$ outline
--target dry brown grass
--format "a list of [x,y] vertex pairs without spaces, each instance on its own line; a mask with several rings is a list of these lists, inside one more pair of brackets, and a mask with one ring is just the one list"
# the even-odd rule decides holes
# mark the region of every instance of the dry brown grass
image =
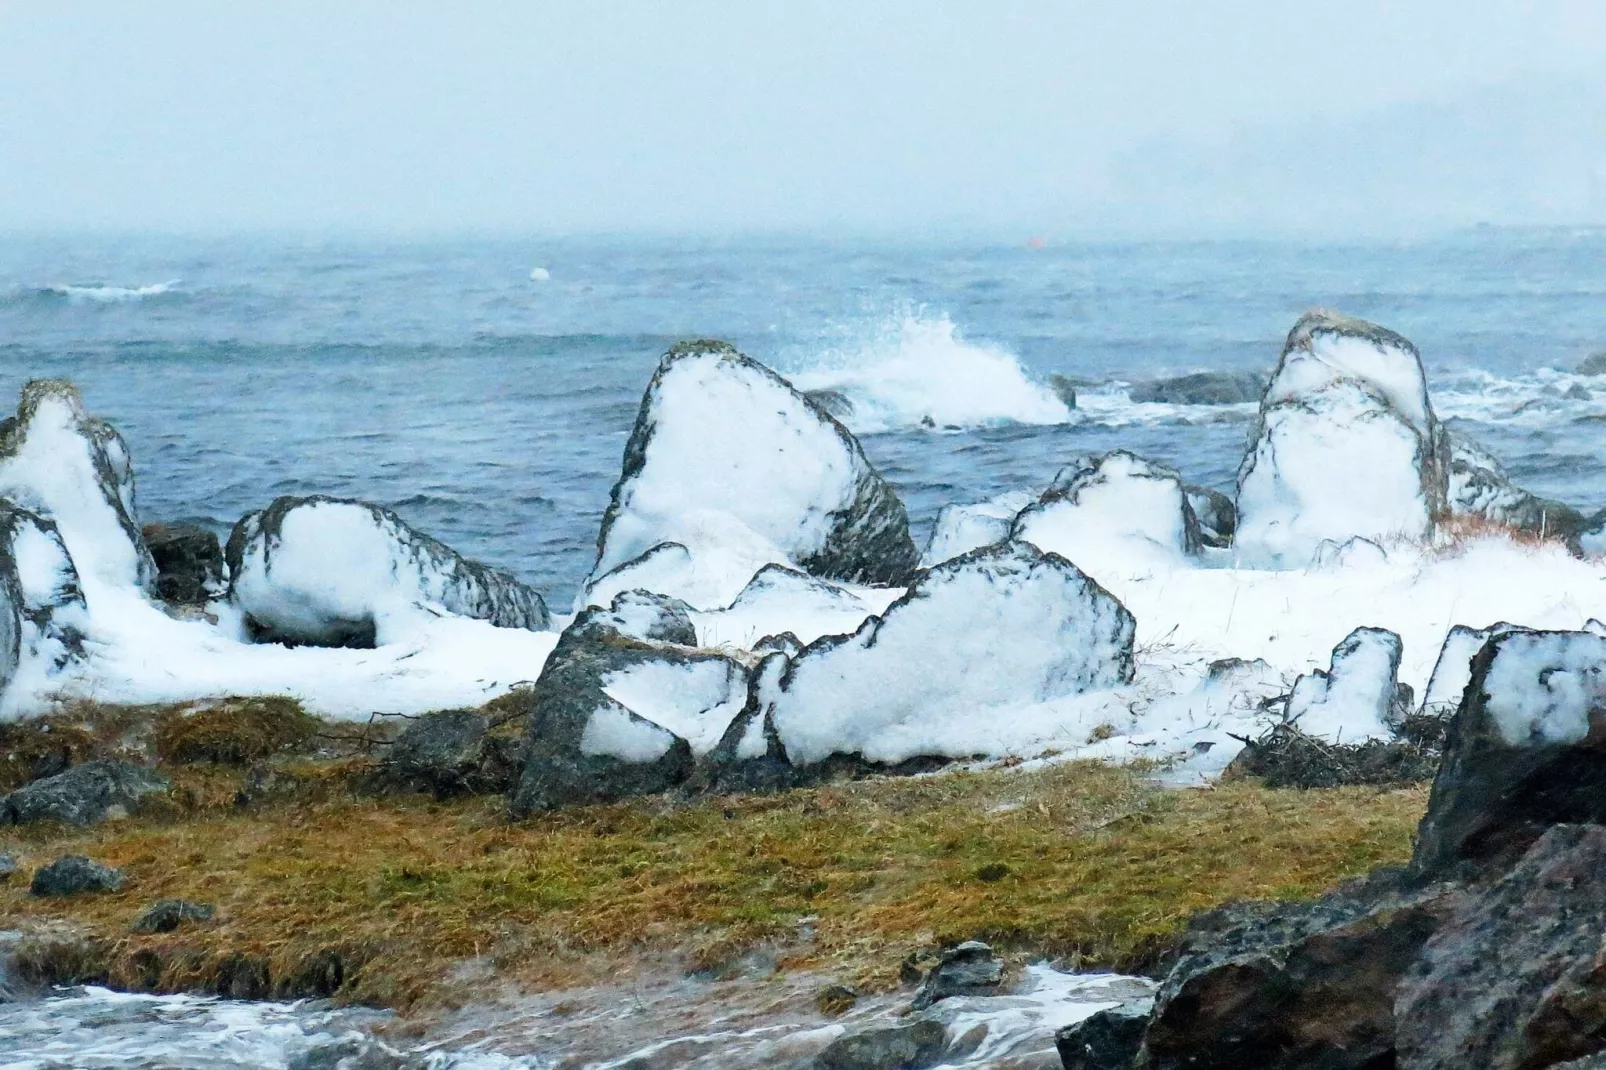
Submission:
[[[240,810],[227,803],[241,773],[202,765],[175,770],[175,800],[164,812],[87,830],[11,829],[0,833],[0,849],[18,852],[26,869],[72,850],[120,866],[130,879],[122,893],[65,900],[33,900],[19,878],[0,888],[5,925],[55,929],[68,922],[90,937],[104,975],[130,987],[208,987],[226,964],[257,963],[278,985],[335,951],[344,965],[342,997],[406,1008],[452,1001],[451,966],[483,956],[504,978],[534,986],[562,983],[594,957],[679,952],[707,966],[761,942],[778,947],[784,966],[834,965],[870,987],[894,982],[899,961],[911,951],[977,936],[1018,951],[1066,956],[1078,964],[1130,964],[1175,934],[1190,912],[1241,897],[1306,897],[1380,864],[1405,860],[1426,790],[1271,791],[1250,782],[1186,791],[1149,788],[1131,771],[1085,763],[840,784],[778,795],[679,802],[656,798],[574,810],[509,824],[501,800],[363,799],[342,790],[343,769],[305,765],[285,772],[303,790],[290,800]],[[145,904],[171,896],[217,904],[215,920],[163,936],[135,936],[128,925]]]
[[1433,549],[1442,556],[1454,556],[1464,551],[1470,544],[1487,539],[1499,539],[1527,548],[1547,546],[1567,547],[1567,538],[1553,533],[1544,535],[1478,516],[1448,516],[1437,521]]

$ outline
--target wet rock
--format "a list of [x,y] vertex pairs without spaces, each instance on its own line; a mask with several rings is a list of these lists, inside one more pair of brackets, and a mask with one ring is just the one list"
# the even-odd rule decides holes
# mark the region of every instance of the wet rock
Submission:
[[287,1070],[401,1070],[410,1064],[406,1057],[373,1038],[352,1035],[336,1039],[320,1041],[307,1050],[291,1056],[287,1064]]
[[624,635],[611,625],[609,610],[587,610],[565,630],[531,692],[522,773],[512,797],[512,810],[516,817],[560,807],[662,792],[681,783],[691,774],[695,755],[712,750],[747,700],[747,673],[739,663],[721,654],[644,641]]
[[[826,579],[895,585],[904,583],[919,563],[903,504],[867,459],[854,436],[774,372],[722,342],[696,341],[676,345],[664,356],[645,393],[599,535],[598,556],[585,597],[595,600],[600,578],[666,544],[682,547],[684,562],[659,562],[661,575],[650,583],[630,584],[676,596],[703,610],[726,604],[762,563],[791,564]],[[726,568],[723,561],[735,554],[740,560]],[[716,572],[723,582],[706,580]]]
[[35,897],[58,897],[116,891],[124,885],[124,877],[120,871],[80,855],[66,855],[36,870],[29,890]]
[[508,791],[518,776],[516,740],[491,735],[488,718],[472,710],[455,710],[426,714],[411,721],[388,749],[378,774],[384,785],[394,790],[428,792],[441,799],[470,794],[493,794]]
[[943,1057],[947,1030],[939,1023],[927,1020],[918,1020],[908,1024],[875,1029],[843,1036],[834,1041],[805,1064],[807,1070],[919,1070],[936,1065]]
[[275,996],[280,999],[329,998],[337,994],[344,984],[346,975],[346,957],[336,948],[323,948],[305,957],[295,965],[289,974],[278,979],[275,984]]
[[1133,1070],[1139,1055],[1152,1010],[1148,1002],[1123,1005],[1104,1010],[1060,1030],[1055,1039],[1064,1070]]
[[265,1000],[272,996],[271,974],[268,962],[263,956],[241,953],[226,956],[217,963],[211,983],[211,993],[225,999],[250,1000]]
[[164,899],[149,905],[132,923],[132,932],[144,934],[175,932],[184,922],[203,922],[211,919],[216,911],[213,906],[180,899]]
[[1391,1065],[1395,1027],[1393,1003],[1397,983],[1456,902],[1456,892],[1437,886],[1418,891],[1402,890],[1399,872],[1387,872],[1309,903],[1235,904],[1196,918],[1184,940],[1179,959],[1159,991],[1138,1064],[1153,1070],[1239,1070],[1246,1067],[1268,1070],[1375,1068]]
[[1606,823],[1606,638],[1589,632],[1549,632],[1514,629],[1491,637],[1472,660],[1463,699],[1449,726],[1444,755],[1418,835],[1412,869],[1425,876],[1463,872],[1500,872],[1512,865],[1554,823]]
[[969,941],[945,951],[937,964],[931,969],[911,1004],[915,1010],[921,1010],[941,1000],[954,996],[996,995],[1004,981],[1005,966],[988,945],[979,941]]
[[1267,376],[1254,372],[1200,372],[1136,385],[1128,392],[1132,402],[1198,405],[1228,405],[1259,402],[1266,387]]
[[17,825],[47,820],[76,825],[87,825],[133,813],[145,796],[164,791],[168,785],[166,778],[153,770],[116,760],[97,760],[72,767],[65,772],[30,783],[0,799],[0,823]]
[[225,588],[224,556],[221,544],[215,532],[198,524],[178,522],[149,524],[144,527],[143,536],[156,566],[155,592],[160,599],[179,605],[200,605],[222,594]]
[[1188,501],[1197,519],[1200,540],[1203,545],[1215,548],[1227,548],[1231,546],[1237,523],[1236,511],[1232,498],[1214,489],[1193,485],[1186,485],[1185,490]]
[[824,1014],[831,1017],[839,1016],[854,1006],[859,998],[859,993],[850,987],[838,984],[834,984],[826,987],[819,992],[815,1000],[816,1007]]
[[1049,374],[1048,380],[1050,388],[1058,399],[1065,405],[1067,409],[1075,410],[1077,406],[1077,383],[1074,379],[1058,373]]
[[1248,559],[1304,567],[1324,541],[1341,545],[1354,537],[1378,540],[1429,537],[1448,508],[1449,447],[1447,438],[1430,405],[1420,356],[1410,341],[1382,327],[1333,312],[1318,310],[1303,315],[1291,332],[1261,404],[1250,447],[1238,474],[1236,549]]
[[1588,526],[1585,515],[1563,503],[1535,495],[1513,484],[1499,461],[1463,432],[1449,429],[1449,465],[1448,502],[1452,515],[1475,518],[1544,537],[1558,539],[1577,548],[1579,538]]
[[233,527],[225,551],[230,576],[229,600],[247,615],[250,632],[257,641],[301,645],[367,648],[381,642],[387,622],[406,615],[440,610],[504,627],[538,631],[550,626],[546,606],[538,593],[509,574],[469,559],[404,522],[393,511],[364,502],[317,495],[308,497],[282,496],[263,511],[247,514]]
[[1396,1004],[1400,1065],[1415,1070],[1527,1070],[1594,1053],[1606,1046],[1606,884],[1606,828],[1564,824],[1549,829],[1506,876],[1471,899],[1438,929],[1401,985]]
[[847,419],[855,414],[855,406],[850,397],[838,390],[826,388],[802,392],[804,397],[832,417],[840,421]]

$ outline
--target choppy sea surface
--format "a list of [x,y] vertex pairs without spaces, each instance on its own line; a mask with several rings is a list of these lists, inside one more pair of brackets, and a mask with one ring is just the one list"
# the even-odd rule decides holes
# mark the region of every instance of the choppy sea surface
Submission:
[[[30,376],[68,376],[131,441],[144,520],[198,518],[225,531],[239,515],[285,493],[325,492],[379,501],[461,550],[517,572],[563,606],[591,564],[597,525],[645,384],[662,350],[681,337],[725,337],[808,388],[838,388],[856,404],[850,424],[907,501],[920,540],[941,505],[1045,484],[1070,455],[1122,446],[1180,468],[1191,481],[1230,487],[1253,408],[1132,404],[1123,385],[1187,371],[1269,369],[1294,318],[1311,305],[1330,306],[1399,329],[1423,350],[1436,409],[1490,446],[1524,486],[1586,508],[1606,506],[1606,381],[1570,374],[1584,356],[1606,347],[1606,232],[1483,230],[1428,241],[1318,246],[1289,242],[1098,244],[762,240],[577,239],[386,242],[376,240],[21,238],[0,239],[0,392],[9,397]],[[1077,412],[1066,414],[1044,384],[1052,373],[1084,379]]]

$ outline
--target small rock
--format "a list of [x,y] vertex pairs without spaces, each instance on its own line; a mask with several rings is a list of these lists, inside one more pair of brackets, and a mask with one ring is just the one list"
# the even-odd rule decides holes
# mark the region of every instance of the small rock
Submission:
[[806,1064],[812,1070],[921,1070],[934,1065],[943,1057],[947,1031],[940,1023],[928,1020],[918,1020],[909,1024],[878,1029],[839,1037]]
[[914,999],[913,1009],[920,1010],[951,996],[996,995],[1004,978],[1004,965],[988,945],[979,941],[969,941],[943,953],[941,960],[932,968]]
[[98,760],[75,766],[62,773],[27,784],[0,800],[0,824],[25,824],[37,821],[51,820],[82,826],[96,823],[108,818],[126,816],[134,811],[143,797],[166,790],[168,783],[166,778],[151,770],[118,760]]
[[35,897],[58,897],[120,890],[124,883],[124,877],[120,871],[79,855],[66,855],[39,869],[33,875],[30,890]]
[[1050,387],[1054,394],[1068,409],[1073,410],[1077,409],[1077,385],[1074,380],[1061,374],[1055,373],[1048,377]]
[[0,853],[0,882],[8,881],[18,870],[18,864],[14,855],[7,853]]
[[513,784],[517,774],[514,740],[490,736],[488,719],[474,711],[458,710],[427,714],[411,722],[391,746],[381,767],[381,779],[402,790],[430,792],[442,799],[467,794],[491,794],[504,792]]
[[156,593],[163,601],[184,605],[200,605],[222,593],[224,586],[224,555],[219,539],[213,531],[194,523],[154,523],[144,526],[143,536],[157,568]]
[[850,987],[838,984],[832,984],[821,990],[815,1001],[817,1008],[824,1014],[830,1017],[837,1017],[853,1007],[860,995]]
[[143,911],[133,923],[132,928],[135,933],[149,934],[173,932],[185,921],[207,921],[214,915],[214,907],[181,899],[167,899],[157,901]]
[[1152,1010],[1152,1003],[1125,1004],[1101,1011],[1081,1021],[1065,1027],[1056,1034],[1056,1045],[1065,1070],[1130,1070],[1135,1066]]
[[324,1041],[305,1051],[292,1056],[288,1061],[287,1070],[398,1070],[408,1064],[403,1056],[376,1040],[358,1035],[351,1035],[334,1040]]

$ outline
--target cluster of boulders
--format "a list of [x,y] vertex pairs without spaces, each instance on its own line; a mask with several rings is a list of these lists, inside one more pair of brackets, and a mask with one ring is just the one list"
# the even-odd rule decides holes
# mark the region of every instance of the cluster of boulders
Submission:
[[1195,918],[1151,1008],[1109,1010],[1064,1030],[1058,1040],[1065,1067],[1078,1070],[1258,1067],[1273,1070],[1361,1068],[1539,1070],[1606,1052],[1606,985],[1601,966],[1606,923],[1606,718],[1606,639],[1592,631],[1546,632],[1501,626],[1473,647],[1462,634],[1446,645],[1445,656],[1465,663],[1439,669],[1463,684],[1410,866],[1378,871],[1313,902],[1238,904]]

